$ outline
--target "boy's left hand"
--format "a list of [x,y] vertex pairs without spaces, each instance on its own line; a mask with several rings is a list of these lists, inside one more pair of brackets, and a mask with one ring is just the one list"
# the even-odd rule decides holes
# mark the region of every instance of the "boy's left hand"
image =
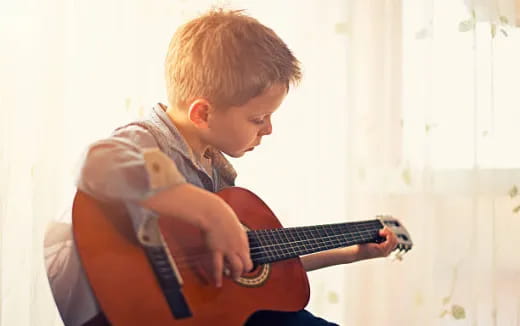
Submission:
[[371,259],[371,258],[386,257],[396,248],[398,241],[396,236],[389,228],[385,227],[379,231],[379,235],[387,239],[380,243],[370,243],[358,245],[358,260]]
[[384,229],[379,230],[379,235],[386,239],[380,243],[369,243],[339,248],[308,255],[300,257],[306,271],[316,270],[324,267],[342,264],[346,264],[362,260],[380,257],[386,257],[395,249],[398,243],[398,240],[396,236],[389,228],[385,227]]

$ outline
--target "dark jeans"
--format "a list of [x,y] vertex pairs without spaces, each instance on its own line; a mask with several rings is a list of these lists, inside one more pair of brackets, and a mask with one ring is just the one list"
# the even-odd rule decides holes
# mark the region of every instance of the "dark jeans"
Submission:
[[[337,324],[331,323],[323,319],[316,317],[306,310],[302,310],[297,312],[262,311],[259,311],[253,314],[246,323],[245,326],[322,326],[338,326]],[[111,326],[103,314],[99,314],[83,326]]]
[[338,326],[337,324],[331,323],[321,318],[315,316],[306,310],[303,310],[296,312],[262,311],[255,312],[246,323],[245,326],[318,326]]

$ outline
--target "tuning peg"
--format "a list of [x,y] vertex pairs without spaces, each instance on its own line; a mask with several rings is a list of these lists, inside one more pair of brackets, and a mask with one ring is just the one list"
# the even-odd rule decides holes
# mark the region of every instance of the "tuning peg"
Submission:
[[402,261],[403,259],[403,254],[401,250],[398,250],[393,256],[392,262],[393,261]]

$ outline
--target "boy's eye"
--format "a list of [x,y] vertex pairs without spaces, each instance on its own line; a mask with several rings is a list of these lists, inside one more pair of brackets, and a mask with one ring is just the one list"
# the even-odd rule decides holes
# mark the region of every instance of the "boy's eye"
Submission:
[[254,118],[251,119],[252,122],[256,124],[264,124],[266,121],[266,119],[269,119],[271,115],[269,114],[267,115],[265,115]]

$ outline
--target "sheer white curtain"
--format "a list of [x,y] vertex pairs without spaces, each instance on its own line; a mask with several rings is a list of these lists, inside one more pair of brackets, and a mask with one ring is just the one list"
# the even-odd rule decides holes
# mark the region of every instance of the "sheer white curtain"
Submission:
[[350,266],[347,275],[347,299],[346,320],[356,325],[518,325],[520,321],[520,257],[514,248],[515,235],[519,226],[517,187],[520,177],[520,155],[516,149],[518,112],[517,79],[519,70],[517,61],[520,56],[520,30],[512,25],[518,22],[518,4],[514,1],[476,1],[426,0],[422,1],[351,1],[350,14],[348,112],[348,216],[367,216],[384,211],[401,217],[414,239],[415,247],[401,263],[382,265],[375,261]]
[[189,13],[182,4],[169,1],[144,2],[140,1],[62,1],[58,0],[38,1],[1,1],[0,6],[0,238],[0,325],[61,325],[44,272],[42,245],[45,228],[50,220],[57,217],[70,201],[80,153],[90,141],[106,135],[116,125],[140,115],[144,108],[164,99],[162,64],[169,36]]
[[[169,39],[178,25],[215,4],[239,9],[243,8],[280,34],[303,62],[307,77],[300,87],[292,92],[275,120],[275,133],[262,147],[248,158],[234,162],[241,175],[238,183],[260,194],[287,225],[318,223],[343,220],[344,216],[344,153],[344,112],[346,39],[345,28],[345,2],[333,0],[324,5],[318,1],[301,1],[296,8],[293,3],[273,1],[137,1],[36,0],[18,1],[0,0],[0,319],[0,325],[61,325],[45,276],[42,250],[43,236],[47,223],[58,216],[70,202],[80,154],[88,143],[107,134],[116,126],[137,117],[158,101],[164,101],[163,62]],[[342,317],[342,271],[337,270],[311,275],[314,280],[313,309],[339,321]],[[323,275],[331,275],[335,282],[326,282]],[[325,301],[332,302],[332,306],[321,303]]]
[[[171,34],[179,24],[214,4],[225,4],[233,8],[243,8],[276,31],[294,51],[303,64],[305,80],[289,96],[274,118],[274,132],[258,150],[234,162],[239,172],[238,184],[258,193],[286,225],[305,225],[373,218],[378,213],[388,213],[401,217],[414,239],[415,247],[399,264],[379,259],[310,273],[312,295],[309,308],[317,314],[341,324],[362,325],[517,325],[520,321],[520,257],[514,250],[520,216],[513,212],[520,202],[515,190],[520,181],[520,155],[516,150],[517,101],[515,76],[519,76],[520,32],[509,25],[515,24],[515,6],[489,6],[493,1],[470,2],[443,0],[399,1],[395,0],[271,1],[85,1],[0,1],[0,224],[0,325],[61,325],[44,274],[42,245],[44,228],[70,201],[79,155],[89,142],[107,134],[114,126],[137,117],[157,101],[165,101],[162,71],[163,58]],[[496,25],[493,39],[489,21]]]

